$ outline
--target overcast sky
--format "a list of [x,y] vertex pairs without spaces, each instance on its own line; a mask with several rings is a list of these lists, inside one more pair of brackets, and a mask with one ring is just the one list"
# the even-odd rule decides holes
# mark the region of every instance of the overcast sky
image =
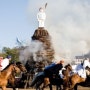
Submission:
[[46,18],[45,27],[49,32],[52,38],[52,42],[53,46],[55,49],[56,53],[64,55],[67,55],[67,57],[73,54],[77,55],[78,54],[83,54],[87,53],[90,49],[90,0],[56,0],[58,1],[52,0],[13,0],[0,0],[0,32],[1,30],[0,37],[0,47],[6,46],[7,47],[12,47],[16,46],[16,38],[17,36],[20,40],[24,40],[26,41],[30,40],[30,39],[38,25],[36,17],[37,12],[40,7],[44,7],[44,6],[46,2],[48,3],[47,7],[45,11],[47,16]]

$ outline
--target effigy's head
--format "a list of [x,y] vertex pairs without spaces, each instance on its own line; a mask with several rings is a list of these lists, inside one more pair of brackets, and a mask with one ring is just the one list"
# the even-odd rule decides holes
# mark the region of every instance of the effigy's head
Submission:
[[39,9],[40,12],[43,12],[44,10],[41,6]]

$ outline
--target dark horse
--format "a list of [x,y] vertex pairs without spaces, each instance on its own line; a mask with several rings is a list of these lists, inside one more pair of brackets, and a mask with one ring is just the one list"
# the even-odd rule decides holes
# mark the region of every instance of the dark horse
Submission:
[[17,73],[21,70],[16,66],[17,65],[11,64],[7,66],[4,70],[0,72],[0,88],[1,86],[2,90],[6,90],[6,87],[8,83],[8,78],[9,80],[11,73],[12,75],[14,71],[15,72]]
[[[37,75],[40,76],[36,79],[35,80],[36,86],[36,90],[39,90],[37,89],[42,90],[46,87],[49,86],[50,90],[52,90],[52,85],[55,85],[57,87],[57,90],[58,90],[58,86],[59,88],[60,86],[60,90],[62,89],[61,86],[61,84],[62,86],[64,82],[63,78],[60,77],[60,75],[53,74],[50,78],[44,76],[44,75],[43,71],[42,74],[40,73],[42,75]],[[70,72],[71,70],[71,66],[69,64],[65,66],[66,70],[61,71],[64,73],[62,74],[66,74]],[[41,88],[40,86],[43,84],[43,86]]]
[[[50,81],[50,85],[49,83],[50,90],[52,90],[52,85],[56,85],[57,88],[56,89],[58,90],[58,87],[61,88],[59,90],[63,90],[61,89],[66,90],[67,90],[67,87],[69,83],[67,83],[69,80],[70,73],[72,70],[72,68],[70,64],[67,64],[67,66],[66,64],[64,68],[66,69],[62,69],[63,78],[62,79],[59,75],[59,77],[55,76],[57,77],[54,76]],[[62,84],[62,88],[61,86]]]
[[28,88],[30,84],[30,83],[33,79],[36,73],[42,72],[45,66],[45,63],[41,61],[37,62],[39,61],[32,61],[34,60],[30,61],[32,60],[27,60],[26,65],[25,63],[26,70],[27,68],[27,73],[23,74],[22,76],[22,80],[27,81],[25,84],[23,82],[23,87],[26,88]]
[[[17,72],[15,72],[11,74],[8,81],[11,86],[12,86],[13,90],[16,90],[16,87],[20,85],[17,85],[16,78],[15,79],[16,73]],[[25,67],[21,62],[17,62],[16,65],[19,69],[19,72],[17,73],[26,72],[27,71]]]

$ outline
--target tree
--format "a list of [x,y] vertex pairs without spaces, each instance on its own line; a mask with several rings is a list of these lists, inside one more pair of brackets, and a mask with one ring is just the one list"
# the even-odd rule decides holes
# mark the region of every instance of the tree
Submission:
[[17,61],[15,62],[19,61],[19,49],[18,48],[14,48],[10,49],[12,48],[3,47],[2,52],[3,56],[7,57],[5,56],[10,55],[12,56],[12,60],[10,61]]

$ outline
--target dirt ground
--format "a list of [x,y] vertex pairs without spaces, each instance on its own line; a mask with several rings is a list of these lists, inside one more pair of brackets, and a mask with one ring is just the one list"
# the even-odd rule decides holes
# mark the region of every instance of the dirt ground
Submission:
[[[83,87],[79,86],[78,89],[79,90],[90,90],[90,86],[89,88],[87,87]],[[32,88],[26,89],[19,89],[21,88],[17,89],[18,90],[36,90]],[[14,90],[12,88],[8,88],[5,90]],[[48,87],[44,90],[49,90]],[[53,90],[55,90],[54,88]],[[0,88],[0,90],[1,90],[1,89]]]

